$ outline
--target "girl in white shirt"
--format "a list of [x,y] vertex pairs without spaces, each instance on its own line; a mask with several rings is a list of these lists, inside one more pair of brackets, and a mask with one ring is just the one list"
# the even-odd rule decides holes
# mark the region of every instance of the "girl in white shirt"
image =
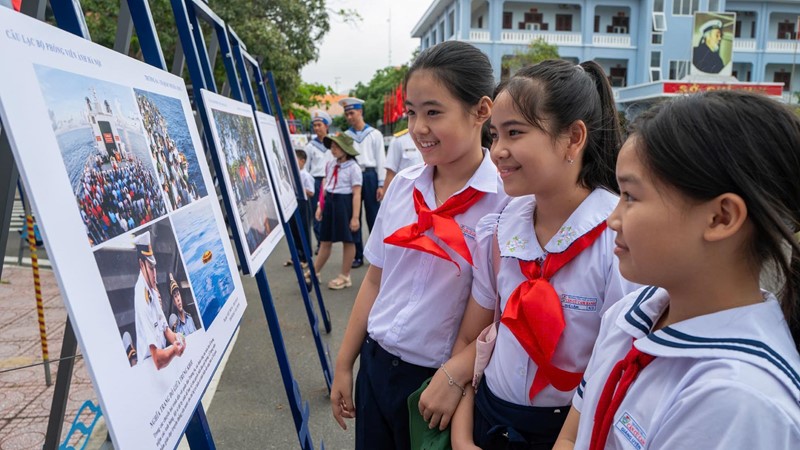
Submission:
[[[449,358],[471,286],[476,223],[486,214],[499,211],[507,202],[498,173],[482,143],[482,136],[491,111],[494,82],[488,58],[480,50],[464,42],[449,41],[422,51],[410,68],[405,80],[406,104],[409,120],[409,131],[426,164],[404,170],[396,176],[385,196],[365,249],[365,255],[371,263],[357,296],[337,359],[331,393],[332,414],[343,429],[346,419],[356,418],[356,449],[408,449],[410,445],[407,398]],[[360,365],[353,403],[353,364],[360,355]]]
[[[445,365],[456,382],[470,384],[475,352],[470,344],[482,329],[492,322],[498,298],[501,317],[493,353],[475,393],[469,388],[453,418],[451,441],[454,448],[513,449],[550,449],[557,438],[599,330],[601,315],[613,304],[636,287],[620,276],[613,253],[615,232],[606,228],[606,220],[617,202],[613,169],[621,140],[619,123],[610,85],[600,66],[590,61],[578,65],[562,60],[550,60],[523,69],[497,88],[490,129],[493,139],[491,154],[504,181],[505,191],[514,198],[499,215],[487,216],[478,226],[478,253],[472,291],[455,349],[466,348]],[[438,392],[424,393],[419,410],[433,418],[432,424],[443,426],[437,415]]]
[[[786,106],[760,95],[736,91],[716,91],[679,98],[641,115],[621,151],[616,168],[622,198],[607,222],[617,233],[615,253],[623,276],[649,286],[627,297],[607,311],[590,361],[556,449],[796,449],[800,440],[800,290],[800,250],[795,233],[800,229],[800,190],[796,181],[800,170],[800,119]],[[758,287],[763,268],[779,274],[784,284],[779,299]]]
[[[340,274],[328,283],[328,288],[338,290],[352,286],[350,275],[351,266],[355,255],[354,233],[360,229],[360,211],[362,176],[361,171],[355,159],[358,154],[354,147],[352,138],[343,134],[334,136],[326,136],[323,140],[325,146],[330,149],[334,160],[328,162],[326,168],[326,176],[323,182],[324,197],[321,196],[315,215],[316,219],[321,222],[320,231],[320,251],[314,263],[315,272],[319,274],[329,258],[333,242],[343,242],[342,264]],[[305,279],[310,280],[307,273]]]

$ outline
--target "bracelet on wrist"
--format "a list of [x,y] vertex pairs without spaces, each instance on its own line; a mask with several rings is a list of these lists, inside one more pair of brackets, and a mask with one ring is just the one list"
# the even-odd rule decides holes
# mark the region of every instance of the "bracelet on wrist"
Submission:
[[464,387],[457,383],[447,370],[444,364],[443,363],[440,367],[448,379],[448,384],[452,386],[454,386],[460,389],[462,394],[462,397],[466,395],[466,391]]

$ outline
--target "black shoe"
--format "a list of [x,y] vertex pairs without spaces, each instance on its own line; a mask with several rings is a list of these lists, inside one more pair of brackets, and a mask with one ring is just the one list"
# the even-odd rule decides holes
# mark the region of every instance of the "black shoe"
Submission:
[[364,265],[363,260],[364,259],[354,259],[352,263],[351,268],[359,268],[363,266]]

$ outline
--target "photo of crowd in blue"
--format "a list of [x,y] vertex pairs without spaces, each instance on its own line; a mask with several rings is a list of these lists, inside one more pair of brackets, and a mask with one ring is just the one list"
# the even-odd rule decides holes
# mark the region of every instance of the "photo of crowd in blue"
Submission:
[[207,330],[212,326],[214,320],[233,292],[235,288],[230,268],[232,266],[227,259],[210,203],[200,202],[173,214],[171,219],[186,266],[200,314]]
[[35,69],[59,147],[76,199],[90,245],[97,245],[164,215],[167,208],[148,154],[146,139],[142,134],[141,119],[130,88],[39,65]]
[[207,194],[200,170],[197,165],[196,154],[180,100],[145,91],[135,89],[136,100],[140,111],[152,159],[156,167],[159,183],[164,193],[170,209],[175,210],[201,198]]
[[245,116],[212,109],[213,119],[219,141],[218,143],[224,155],[226,169],[225,173],[235,198],[238,214],[245,232],[248,249],[251,256],[270,233],[279,223],[279,217],[271,191],[270,183],[263,155],[258,141],[252,116]]
[[165,367],[175,358],[181,356],[188,345],[186,337],[203,327],[197,307],[170,221],[164,218],[127,236],[117,238],[94,253],[119,333],[123,350],[131,366],[153,364],[158,369]]

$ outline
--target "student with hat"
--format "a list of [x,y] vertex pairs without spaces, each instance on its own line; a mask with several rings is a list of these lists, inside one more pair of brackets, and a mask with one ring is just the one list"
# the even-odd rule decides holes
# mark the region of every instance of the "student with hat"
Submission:
[[[345,133],[353,139],[359,154],[357,161],[362,170],[364,183],[362,195],[367,224],[370,232],[372,231],[384,193],[385,165],[386,158],[384,149],[383,136],[378,130],[365,123],[363,116],[363,100],[351,96],[338,101],[344,109],[346,118],[351,127]],[[363,266],[363,247],[361,231],[356,233],[356,253],[353,268]]]
[[[324,137],[328,134],[329,128],[332,123],[332,119],[330,115],[324,111],[320,110],[313,110],[311,114],[312,128],[315,135],[304,148],[307,157],[306,166],[306,170],[314,179],[314,196],[320,196],[320,187],[325,176],[325,170],[327,163],[333,159],[329,151],[325,146],[323,142]],[[320,222],[314,218],[313,223],[313,231],[317,241],[317,250],[319,249],[320,237]]]
[[172,273],[169,274],[170,286],[170,292],[173,304],[177,312],[177,319],[173,331],[180,333],[185,336],[197,331],[192,317],[184,308],[180,288],[175,279]]
[[722,22],[717,19],[713,19],[701,24],[700,29],[702,36],[697,46],[693,50],[693,57],[692,62],[695,67],[704,73],[717,74],[724,68],[725,64],[719,54],[722,37]]
[[340,274],[328,283],[329,289],[339,290],[352,286],[350,272],[355,252],[354,240],[360,233],[360,223],[362,180],[362,173],[355,159],[360,154],[354,147],[352,138],[344,133],[334,136],[326,136],[323,140],[325,146],[330,149],[334,160],[329,162],[326,168],[326,176],[323,182],[324,194],[321,198],[315,214],[317,220],[321,222],[320,231],[320,250],[315,262],[315,271],[319,274],[329,258],[333,242],[343,242],[343,254]]
[[157,369],[165,368],[174,357],[182,355],[185,349],[185,343],[169,327],[162,308],[161,297],[157,287],[156,261],[152,248],[150,231],[146,231],[134,237],[134,241],[140,272],[134,288],[134,304],[136,335],[136,354],[140,362],[151,358]]

